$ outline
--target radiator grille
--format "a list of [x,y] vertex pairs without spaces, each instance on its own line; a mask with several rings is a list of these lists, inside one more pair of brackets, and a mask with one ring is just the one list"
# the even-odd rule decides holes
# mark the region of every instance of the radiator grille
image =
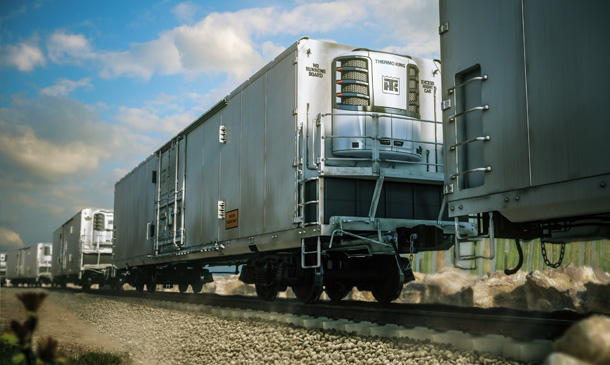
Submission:
[[362,58],[355,56],[339,57],[334,61],[336,82],[335,93],[335,104],[340,108],[341,106],[358,107],[370,106],[369,62],[366,58]]
[[360,98],[356,97],[344,97],[342,100],[342,104],[346,105],[357,106],[365,106],[369,105],[369,103],[367,99]]
[[369,91],[367,86],[358,84],[342,84],[341,92],[346,93],[356,93],[366,95],[368,96]]
[[357,71],[349,71],[342,74],[342,80],[355,80],[364,82],[368,82],[368,73]]
[[369,69],[368,68],[366,60],[360,59],[352,59],[350,60],[344,61],[342,62],[342,66],[347,67],[356,67],[365,69]]
[[419,103],[419,71],[418,67],[414,64],[408,64],[408,93],[407,97],[408,103],[408,110],[407,112],[410,117],[420,118]]

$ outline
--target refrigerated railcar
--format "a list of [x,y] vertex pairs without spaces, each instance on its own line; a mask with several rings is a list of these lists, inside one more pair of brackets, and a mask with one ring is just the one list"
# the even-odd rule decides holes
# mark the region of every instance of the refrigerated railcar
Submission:
[[[456,219],[474,215],[481,224],[481,235],[520,239],[542,238],[546,243],[610,238],[610,163],[606,160],[610,153],[610,125],[605,107],[610,74],[608,65],[610,37],[605,25],[610,6],[606,1],[588,1],[585,5],[565,0],[516,0],[493,2],[481,0],[455,1],[440,0],[440,33],[443,64],[442,88],[445,155],[445,191],[450,216]],[[458,242],[477,238],[457,235]]]
[[[385,303],[398,297],[404,281],[411,278],[412,253],[451,247],[454,223],[441,214],[443,172],[440,115],[440,62],[307,39],[299,40],[115,184],[115,262],[120,283],[127,282],[139,289],[154,291],[157,285],[177,285],[182,293],[190,286],[196,292],[213,279],[207,267],[217,265],[242,265],[240,280],[255,285],[258,296],[269,301],[290,285],[300,300],[315,303],[324,288],[331,299],[341,300],[353,287],[372,291],[376,299]],[[473,225],[459,222],[460,233],[473,232]]]
[[54,284],[65,287],[69,283],[81,286],[85,289],[89,289],[92,284],[104,285],[114,273],[112,261],[113,245],[113,212],[109,210],[86,208],[80,211],[70,219],[60,226],[53,234],[53,260],[52,271]]
[[28,285],[29,286],[40,286],[43,284],[50,284],[52,280],[51,271],[51,266],[52,244],[48,243],[39,243],[30,246],[18,249],[12,250],[6,253],[6,277],[10,282],[12,286]]
[[4,286],[6,283],[6,253],[0,253],[0,286]]

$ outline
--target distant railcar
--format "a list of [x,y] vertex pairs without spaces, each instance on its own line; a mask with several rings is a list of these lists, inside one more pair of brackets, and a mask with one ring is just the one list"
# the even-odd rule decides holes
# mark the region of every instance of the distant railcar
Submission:
[[[355,286],[362,290],[371,290],[378,301],[387,302],[398,297],[404,281],[411,278],[411,253],[449,248],[453,242],[453,222],[441,214],[443,172],[440,115],[440,62],[302,38],[121,179],[115,186],[115,262],[120,280],[153,292],[158,284],[179,286],[181,292],[190,286],[196,292],[213,279],[207,266],[243,264],[240,279],[255,285],[258,296],[269,301],[290,285],[300,300],[315,303],[324,288],[331,299],[340,300]],[[458,231],[464,234],[475,232],[471,224],[459,222]]]
[[6,253],[0,253],[0,286],[4,286],[6,283]]
[[87,208],[80,211],[72,218],[60,226],[53,234],[53,263],[52,267],[53,283],[60,286],[65,286],[69,283],[80,285],[86,290],[93,284],[103,285],[113,273],[112,257],[113,249],[113,211]]
[[43,284],[50,284],[52,280],[51,275],[51,265],[52,245],[49,243],[39,243],[30,246],[18,249],[12,250],[6,253],[6,277],[10,282],[12,286],[28,285],[29,286],[40,286]]
[[[610,125],[606,108],[609,84],[610,34],[606,25],[610,3],[600,0],[581,3],[564,0],[452,1],[440,0],[441,56],[443,60],[442,93],[445,164],[445,192],[450,216],[457,220],[476,215],[481,227],[480,235],[520,239],[542,238],[546,243],[610,238]],[[457,235],[457,243],[478,238]]]

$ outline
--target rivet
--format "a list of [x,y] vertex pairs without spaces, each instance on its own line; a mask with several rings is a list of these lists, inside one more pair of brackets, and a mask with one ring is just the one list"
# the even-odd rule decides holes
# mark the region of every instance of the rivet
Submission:
[[600,187],[605,188],[606,187],[606,183],[603,181],[600,183]]
[[461,205],[458,206],[459,209],[463,209],[463,206]]
[[507,197],[505,197],[504,200],[505,202],[509,202],[509,198]]
[[451,210],[453,211],[455,208],[454,206],[451,206],[450,209]]
[[515,198],[516,201],[519,201],[520,199],[519,195],[518,197],[517,195]]

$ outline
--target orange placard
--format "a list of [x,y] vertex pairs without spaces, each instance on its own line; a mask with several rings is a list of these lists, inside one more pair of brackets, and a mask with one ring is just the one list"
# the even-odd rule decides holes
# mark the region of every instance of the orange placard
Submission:
[[238,227],[238,210],[233,210],[226,213],[225,229],[230,229]]

